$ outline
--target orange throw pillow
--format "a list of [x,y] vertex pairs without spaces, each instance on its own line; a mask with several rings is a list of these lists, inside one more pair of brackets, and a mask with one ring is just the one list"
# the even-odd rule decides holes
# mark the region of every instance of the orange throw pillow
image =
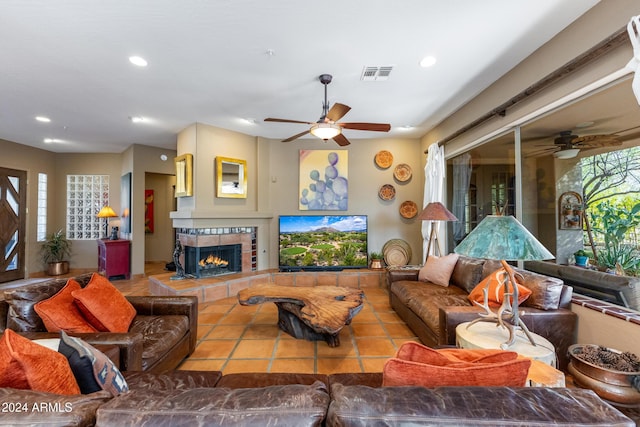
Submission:
[[81,312],[90,324],[99,331],[108,332],[128,332],[131,323],[136,314],[136,310],[120,292],[104,277],[96,273],[94,273],[86,287],[72,292],[76,304]]
[[81,289],[81,285],[73,279],[69,279],[64,287],[57,293],[48,299],[36,303],[34,307],[35,310],[42,320],[48,332],[59,332],[63,330],[67,332],[80,333],[85,333],[98,332],[95,328],[89,324],[75,304],[72,292]]
[[531,361],[527,359],[519,359],[496,363],[465,363],[461,366],[452,365],[448,366],[439,366],[391,358],[385,364],[383,368],[383,386],[405,386],[412,385],[428,387],[453,386],[502,386],[521,387],[525,385]]
[[[500,268],[492,273],[480,282],[471,292],[468,296],[469,300],[480,304],[484,303],[483,289],[488,286],[488,303],[490,307],[500,307],[503,301],[504,293],[504,281],[508,278],[507,273],[504,268]],[[518,304],[522,304],[532,293],[532,291],[519,283],[518,275],[515,275],[518,291]],[[512,284],[509,282],[509,290],[512,291]]]
[[41,345],[33,342],[10,329],[6,329],[0,341],[0,387],[6,387],[20,389],[28,389],[52,393],[68,395],[80,394],[80,390],[65,356]]
[[462,367],[464,364],[481,363],[494,363],[515,360],[518,356],[518,352],[495,349],[469,349],[455,348],[433,349],[417,342],[410,341],[402,344],[396,353],[395,357],[403,360],[440,366],[451,366],[455,364]]

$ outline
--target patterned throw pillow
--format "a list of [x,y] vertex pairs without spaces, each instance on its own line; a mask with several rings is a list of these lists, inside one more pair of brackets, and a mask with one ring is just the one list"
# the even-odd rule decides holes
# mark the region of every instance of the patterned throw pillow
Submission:
[[[480,282],[472,291],[468,297],[471,302],[475,301],[481,304],[484,302],[484,298],[483,289],[488,288],[488,305],[491,307],[500,307],[503,301],[504,295],[504,281],[507,280],[507,273],[504,268],[500,268],[492,273]],[[521,304],[531,295],[532,291],[519,283],[518,275],[515,275],[518,289],[518,304]],[[512,286],[509,282],[509,290],[512,291]],[[514,301],[512,297],[510,301]]]
[[58,351],[66,357],[82,393],[87,394],[102,390],[109,391],[114,397],[123,392],[128,391],[128,386],[122,374],[108,357],[84,341],[76,337],[70,337],[62,330],[61,335],[60,343]]

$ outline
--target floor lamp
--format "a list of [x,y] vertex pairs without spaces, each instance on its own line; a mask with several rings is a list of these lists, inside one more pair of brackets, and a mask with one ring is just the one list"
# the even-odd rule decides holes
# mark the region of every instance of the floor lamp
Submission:
[[109,206],[103,206],[97,215],[98,218],[105,218],[105,226],[104,224],[105,229],[104,238],[108,238],[108,226],[110,219],[110,218],[117,217],[117,215],[113,209]]
[[437,247],[439,257],[443,254],[439,241],[436,226],[436,221],[455,221],[459,220],[440,202],[430,202],[418,216],[418,219],[426,221],[431,221],[431,227],[428,245],[425,258],[428,258],[432,244],[435,242],[436,246],[434,246],[434,254]]

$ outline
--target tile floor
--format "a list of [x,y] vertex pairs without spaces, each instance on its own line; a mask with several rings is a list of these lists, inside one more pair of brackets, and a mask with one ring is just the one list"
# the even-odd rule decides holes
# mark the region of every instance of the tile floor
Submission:
[[[179,369],[190,370],[220,370],[225,373],[240,372],[289,372],[312,373],[355,372],[380,372],[385,361],[394,355],[398,347],[407,340],[419,341],[390,306],[386,289],[380,288],[366,288],[363,310],[340,333],[340,347],[331,348],[323,341],[310,341],[295,339],[277,327],[277,308],[272,302],[254,306],[241,306],[234,297],[203,304],[199,306],[198,343],[193,354],[180,365]],[[147,276],[138,279],[111,281],[124,295],[149,295]],[[163,273],[164,263],[147,263],[145,267],[146,276]]]

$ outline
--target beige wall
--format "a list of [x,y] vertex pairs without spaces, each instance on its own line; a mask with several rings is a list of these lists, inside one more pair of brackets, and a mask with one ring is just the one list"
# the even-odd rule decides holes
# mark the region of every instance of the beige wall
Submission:
[[145,189],[154,191],[153,209],[154,217],[154,229],[152,233],[145,233],[145,261],[149,262],[158,261],[171,262],[175,238],[174,230],[169,217],[169,212],[173,211],[175,202],[174,193],[175,175],[160,174],[154,173],[147,173],[145,177]]
[[578,322],[576,342],[584,344],[596,344],[622,351],[628,351],[640,355],[640,341],[632,338],[638,335],[638,325],[603,313],[574,304],[572,304],[571,310],[578,315]]

